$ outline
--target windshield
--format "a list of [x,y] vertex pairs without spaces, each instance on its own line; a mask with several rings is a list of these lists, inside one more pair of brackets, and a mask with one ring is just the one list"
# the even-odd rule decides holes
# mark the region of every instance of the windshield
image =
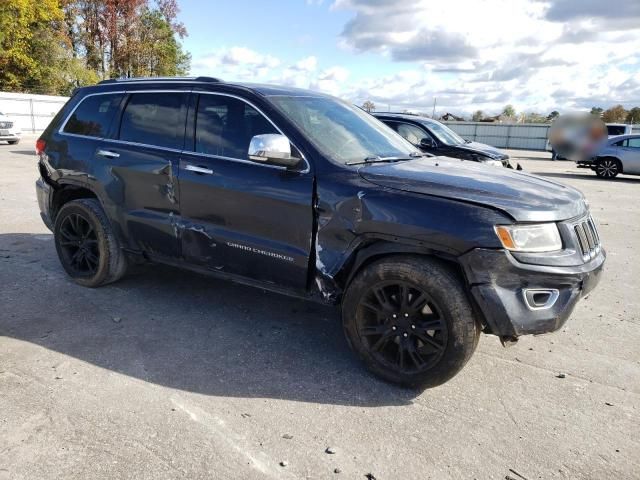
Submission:
[[458,145],[465,143],[465,140],[452,130],[446,126],[440,123],[434,122],[428,122],[426,125],[429,129],[438,139],[438,140],[447,145],[453,146]]
[[291,96],[269,96],[270,101],[285,114],[307,137],[324,156],[343,164],[362,161],[368,157],[395,158],[408,158],[417,152],[416,148],[388,127],[367,113],[347,103],[331,97]]

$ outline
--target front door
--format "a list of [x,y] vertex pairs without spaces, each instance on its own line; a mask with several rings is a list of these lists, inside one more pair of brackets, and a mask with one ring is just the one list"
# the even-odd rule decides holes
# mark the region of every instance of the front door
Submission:
[[194,103],[194,135],[192,151],[183,153],[180,163],[179,181],[181,196],[181,251],[186,260],[218,271],[301,290],[306,287],[307,272],[312,239],[312,210],[313,176],[307,167],[305,172],[291,171],[282,167],[260,164],[250,161],[247,155],[250,140],[254,135],[281,133],[258,109],[241,99],[231,95],[202,93]]

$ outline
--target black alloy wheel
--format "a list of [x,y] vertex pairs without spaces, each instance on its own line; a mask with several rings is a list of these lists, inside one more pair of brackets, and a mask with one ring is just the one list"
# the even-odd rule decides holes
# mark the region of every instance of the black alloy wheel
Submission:
[[464,366],[471,357],[478,343],[481,325],[473,310],[462,279],[450,265],[432,257],[417,255],[392,255],[378,259],[362,268],[349,283],[342,300],[342,315],[343,327],[348,344],[372,372],[384,380],[412,388],[425,388],[440,385],[455,376]]
[[61,252],[68,266],[76,276],[91,276],[95,275],[99,267],[100,259],[100,253],[97,235],[95,230],[89,221],[81,215],[76,212],[65,217],[62,222],[59,230],[61,237],[59,241]]
[[358,334],[376,361],[388,368],[402,374],[415,374],[428,370],[441,359],[447,344],[448,329],[439,307],[423,289],[408,282],[395,280],[374,284],[364,296],[358,308],[357,321]]
[[620,170],[619,164],[617,160],[612,158],[604,158],[597,163],[596,168],[596,175],[602,178],[611,179],[615,177],[619,174]]

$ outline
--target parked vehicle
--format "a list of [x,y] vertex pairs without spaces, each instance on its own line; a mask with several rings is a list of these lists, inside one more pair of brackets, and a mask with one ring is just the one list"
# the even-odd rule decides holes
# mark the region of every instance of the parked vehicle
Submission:
[[628,135],[637,133],[640,134],[640,125],[623,124],[615,123],[606,123],[607,133],[609,137],[623,135]]
[[0,113],[0,141],[7,141],[10,145],[14,145],[19,143],[22,134],[21,129],[17,127],[16,123],[10,118],[1,112]]
[[454,376],[472,356],[482,330],[509,342],[521,335],[555,331],[565,323],[578,299],[596,286],[606,257],[583,195],[575,189],[533,176],[442,157],[428,157],[364,111],[330,96],[292,88],[225,83],[212,78],[194,78],[109,81],[77,90],[37,141],[40,177],[35,186],[43,220],[54,233],[56,249],[63,268],[77,284],[96,288],[122,278],[131,259],[141,259],[189,268],[236,282],[340,306],[346,340],[368,367],[382,378],[405,385],[435,386]]
[[[640,125],[613,123],[605,124],[607,136],[611,138],[615,136],[636,134],[640,134]],[[546,150],[551,152],[552,156],[552,160],[568,160],[567,158],[559,154],[555,151],[551,145],[551,142],[547,139]]]
[[374,116],[389,126],[420,150],[435,155],[474,161],[494,166],[501,166],[512,168],[508,155],[496,148],[482,143],[465,140],[455,132],[445,125],[433,119],[409,114],[387,113],[373,113]]
[[598,177],[609,179],[613,179],[619,174],[640,175],[640,135],[625,135],[619,136],[611,137],[602,143],[591,157],[587,159],[577,161],[578,168],[588,168],[594,171]]

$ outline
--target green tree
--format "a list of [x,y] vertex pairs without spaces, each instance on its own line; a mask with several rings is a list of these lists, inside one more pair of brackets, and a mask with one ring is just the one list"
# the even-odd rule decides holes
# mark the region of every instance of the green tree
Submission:
[[0,89],[12,91],[31,91],[39,93],[55,93],[56,85],[60,79],[58,62],[65,39],[63,29],[64,14],[57,0],[1,0],[0,5]]
[[626,111],[622,105],[617,105],[604,111],[602,117],[605,122],[610,123],[621,123],[625,121],[627,117],[628,112]]
[[543,115],[534,112],[530,112],[530,113],[525,114],[524,122],[527,123],[546,123],[548,118]]
[[626,120],[627,123],[636,124],[640,123],[640,107],[634,107],[629,110],[629,111],[627,115]]
[[175,37],[169,21],[160,10],[153,10],[147,9],[142,13],[137,38],[137,49],[131,63],[131,75],[136,76],[162,76],[183,75],[188,73],[190,65],[190,55],[184,51]]
[[594,116],[601,117],[603,113],[603,109],[600,107],[595,107],[595,106],[591,108],[590,114]]
[[504,108],[502,112],[502,115],[506,117],[513,118],[516,116],[516,111],[514,107],[510,104],[509,104],[504,107]]
[[559,112],[554,110],[555,111],[550,112],[550,113],[546,118],[546,119],[548,122],[552,122],[556,120],[560,115],[560,113]]
[[484,114],[482,110],[478,110],[474,112],[472,116],[472,121],[477,122],[481,121],[484,117]]

